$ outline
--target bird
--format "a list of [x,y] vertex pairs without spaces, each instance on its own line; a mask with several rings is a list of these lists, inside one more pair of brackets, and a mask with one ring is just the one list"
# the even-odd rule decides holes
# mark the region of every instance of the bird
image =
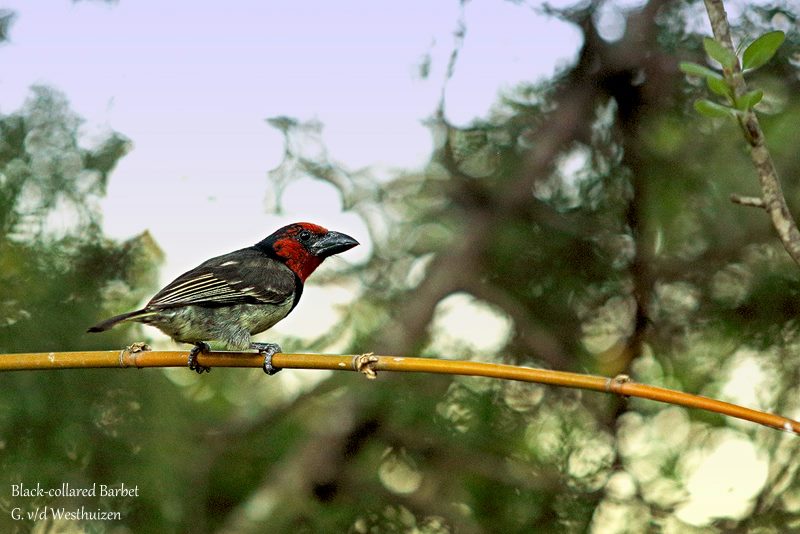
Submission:
[[200,365],[197,360],[198,354],[210,352],[209,341],[218,341],[231,350],[255,350],[264,355],[263,370],[270,375],[280,370],[272,366],[272,357],[283,350],[277,343],[253,343],[251,336],[266,331],[288,315],[299,303],[306,280],[325,259],[359,245],[358,241],[347,235],[309,222],[299,222],[284,226],[254,245],[212,258],[178,277],[159,291],[143,308],[109,318],[89,328],[87,332],[103,332],[122,322],[132,321],[154,326],[177,342],[193,344],[188,360],[188,367],[199,374],[210,371],[209,367]]

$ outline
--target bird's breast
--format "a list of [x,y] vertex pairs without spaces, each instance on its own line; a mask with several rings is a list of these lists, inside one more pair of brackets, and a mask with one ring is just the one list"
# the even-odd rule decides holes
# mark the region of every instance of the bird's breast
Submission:
[[177,341],[189,343],[218,340],[223,341],[230,349],[241,350],[248,348],[250,341],[249,336],[257,334],[271,328],[291,311],[295,297],[291,295],[284,302],[272,304],[241,304],[217,307],[206,307],[194,305],[163,311],[141,321],[156,327]]
[[262,332],[272,327],[278,322],[288,315],[292,308],[294,296],[291,296],[283,302],[279,304],[242,304],[231,307],[231,313],[236,315],[235,320],[252,335]]

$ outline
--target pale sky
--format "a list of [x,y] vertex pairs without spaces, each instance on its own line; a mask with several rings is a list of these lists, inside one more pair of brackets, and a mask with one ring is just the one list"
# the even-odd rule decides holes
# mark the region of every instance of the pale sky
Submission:
[[[459,16],[458,0],[418,0],[398,2],[308,0],[304,1],[163,2],[154,0],[122,0],[115,4],[61,0],[16,0],[5,6],[17,12],[9,43],[0,47],[0,112],[9,113],[21,107],[32,83],[49,84],[66,93],[74,110],[87,119],[87,138],[111,127],[129,137],[135,146],[111,176],[107,197],[102,204],[106,233],[123,239],[149,228],[166,253],[165,282],[210,256],[254,243],[284,223],[305,219],[363,237],[364,229],[357,217],[341,213],[338,197],[332,188],[308,181],[290,189],[285,199],[285,216],[265,214],[267,171],[280,163],[283,138],[263,120],[278,114],[324,123],[325,142],[332,157],[348,167],[417,168],[427,163],[431,148],[430,134],[420,122],[434,111],[439,98]],[[580,34],[570,25],[538,15],[537,11],[499,0],[483,0],[466,4],[467,35],[456,72],[447,89],[447,117],[460,124],[485,115],[501,90],[524,80],[542,79],[573,58],[580,44]],[[430,78],[422,80],[417,67],[428,52],[433,59]],[[347,254],[355,262],[369,252],[368,244]]]

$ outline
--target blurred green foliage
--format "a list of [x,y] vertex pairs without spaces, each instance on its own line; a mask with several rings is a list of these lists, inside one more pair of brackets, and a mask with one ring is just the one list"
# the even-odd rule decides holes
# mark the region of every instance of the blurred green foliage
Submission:
[[[615,44],[599,39],[591,9],[553,12],[579,26],[586,40],[575,62],[549,80],[508,90],[489,117],[465,127],[447,123],[446,98],[429,122],[435,148],[428,166],[388,178],[348,170],[318,154],[320,125],[283,117],[270,121],[286,135],[286,161],[270,173],[270,186],[279,190],[298,178],[322,179],[340,189],[345,207],[364,218],[374,252],[365,263],[319,277],[318,283],[359,280],[358,294],[335,329],[315,342],[291,341],[293,349],[329,350],[347,341],[347,350],[481,359],[612,375],[625,372],[640,381],[721,398],[792,416],[800,415],[797,268],[782,250],[764,212],[731,204],[730,193],[756,194],[757,185],[740,133],[732,122],[698,117],[691,103],[706,91],[703,79],[685,81],[678,61],[705,62],[701,36],[689,32],[697,5],[675,2]],[[782,532],[800,527],[797,437],[712,415],[649,402],[526,384],[439,376],[381,375],[375,383],[344,373],[285,372],[267,381],[258,370],[222,369],[200,378],[185,371],[63,371],[0,375],[0,461],[7,486],[0,489],[2,530],[21,528],[8,517],[10,483],[87,486],[93,483],[139,485],[140,498],[73,502],[123,511],[121,524],[89,524],[95,531],[268,532]],[[37,87],[22,111],[0,118],[0,352],[117,347],[135,339],[127,328],[101,338],[82,335],[85,328],[102,315],[126,310],[150,294],[160,253],[147,234],[120,244],[103,237],[96,202],[129,141],[114,132],[92,150],[79,145],[79,121],[56,90]],[[751,77],[765,95],[757,109],[794,214],[800,214],[796,130],[800,117],[797,32],[789,32],[774,59]],[[778,5],[750,9],[735,32],[759,36],[781,20],[796,26],[798,13]],[[725,453],[722,471],[709,471],[714,453]],[[449,331],[448,308],[465,324]],[[40,504],[67,505],[63,499],[40,499]]]

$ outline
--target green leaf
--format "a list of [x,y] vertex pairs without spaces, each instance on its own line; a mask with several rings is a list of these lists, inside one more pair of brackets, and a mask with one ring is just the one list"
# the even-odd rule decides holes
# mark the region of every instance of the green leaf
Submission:
[[737,109],[744,111],[751,109],[760,102],[763,97],[763,90],[754,90],[746,93],[740,97],[737,101]]
[[680,62],[679,66],[681,71],[688,75],[700,77],[714,77],[722,79],[722,75],[711,69],[693,62],[685,62]]
[[748,46],[743,55],[742,65],[743,69],[756,69],[767,63],[774,55],[785,39],[785,34],[781,31],[772,31],[761,36]]
[[706,82],[710,90],[715,93],[722,96],[729,97],[732,95],[732,91],[730,87],[726,81],[721,78],[708,76],[706,78]]
[[732,69],[737,61],[736,55],[717,41],[711,38],[705,37],[703,42],[706,53],[713,59],[719,63],[725,68]]
[[697,112],[708,117],[715,118],[732,116],[736,112],[731,108],[727,107],[705,99],[695,101],[694,107]]

